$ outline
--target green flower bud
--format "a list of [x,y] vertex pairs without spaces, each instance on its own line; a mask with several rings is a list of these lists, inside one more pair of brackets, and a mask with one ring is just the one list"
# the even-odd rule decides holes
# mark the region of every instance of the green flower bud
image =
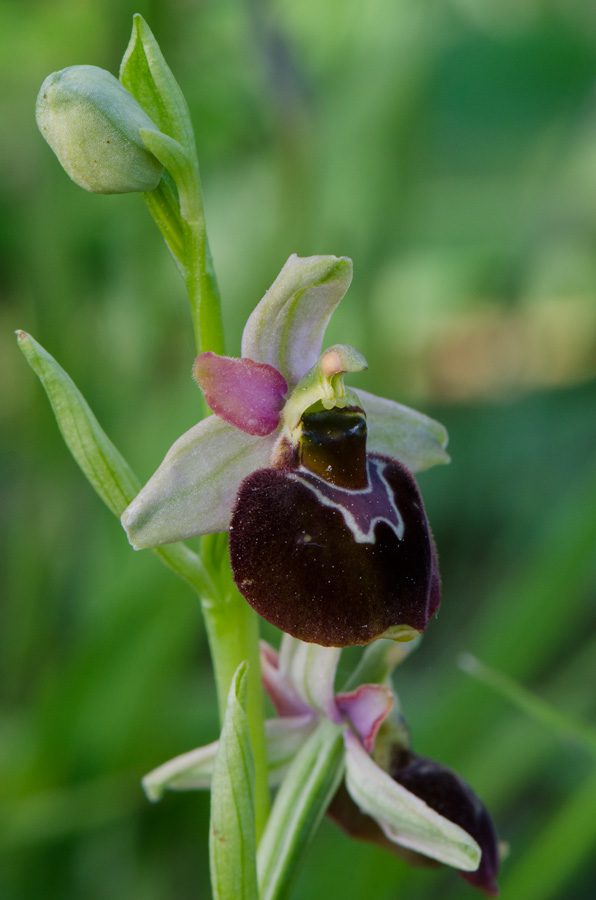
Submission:
[[37,99],[36,112],[37,123],[44,137],[73,181],[88,191],[106,194],[153,190],[159,183],[164,166],[145,148],[141,130],[159,131],[136,100],[111,73],[98,67],[85,65],[69,67],[51,75],[44,81]]

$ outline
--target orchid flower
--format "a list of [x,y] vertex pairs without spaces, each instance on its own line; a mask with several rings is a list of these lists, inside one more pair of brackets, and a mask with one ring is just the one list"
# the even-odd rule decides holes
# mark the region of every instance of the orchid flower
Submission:
[[298,258],[294,254],[250,317],[243,332],[241,360],[204,353],[195,360],[194,373],[214,414],[195,425],[172,446],[160,467],[121,517],[134,548],[152,547],[203,534],[229,531],[232,570],[239,590],[262,617],[301,640],[328,646],[362,645],[380,636],[407,641],[423,631],[440,602],[440,585],[434,545],[419,492],[411,473],[447,461],[445,428],[425,415],[389,400],[344,387],[343,374],[366,369],[364,357],[350,345],[335,345],[321,353],[323,335],[331,315],[351,283],[352,265],[348,258],[324,257]]
[[[352,837],[381,845],[412,863],[433,865],[433,861],[455,867],[468,882],[494,897],[498,893],[495,881],[499,865],[498,841],[490,817],[480,800],[460,777],[442,765],[412,753],[408,731],[389,679],[391,669],[405,657],[415,642],[407,645],[384,642],[380,650],[384,657],[383,683],[365,683],[337,693],[333,690],[340,650],[304,643],[284,635],[279,654],[263,641],[261,645],[262,682],[279,716],[266,722],[269,776],[272,787],[280,784],[292,759],[321,720],[327,720],[343,732],[345,776],[327,811],[331,819]],[[174,759],[145,776],[143,783],[149,799],[159,800],[166,789],[183,790],[209,788],[217,742]]]

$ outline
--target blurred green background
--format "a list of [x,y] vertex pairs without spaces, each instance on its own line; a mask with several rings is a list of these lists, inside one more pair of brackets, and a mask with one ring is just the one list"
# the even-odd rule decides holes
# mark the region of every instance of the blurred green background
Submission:
[[[195,422],[200,404],[190,376],[194,346],[182,282],[139,196],[90,196],[71,183],[36,130],[33,103],[44,76],[67,65],[87,63],[117,71],[136,10],[146,17],[187,96],[196,128],[212,248],[224,298],[229,353],[237,353],[243,323],[290,253],[351,255],[355,280],[329,330],[329,340],[355,343],[371,364],[357,384],[423,409],[449,427],[453,464],[419,476],[441,557],[444,594],[440,615],[395,679],[418,751],[457,769],[485,800],[510,851],[501,878],[503,900],[592,899],[596,874],[596,760],[581,743],[562,738],[456,668],[457,654],[469,650],[580,721],[596,724],[596,6],[589,0],[160,0],[132,4],[125,0],[2,0],[0,7],[1,132],[0,261],[0,409],[2,415],[0,661],[0,896],[5,900],[201,900],[209,897],[206,794],[170,795],[151,808],[140,791],[140,776],[164,760],[217,736],[214,689],[199,608],[191,593],[150,555],[131,551],[118,524],[95,497],[64,447],[42,390],[14,344],[14,328],[29,330],[73,376],[106,430],[143,479],[150,475],[175,437]],[[296,900],[340,897],[344,900],[466,900],[476,894],[452,870],[414,870],[372,848],[354,844],[325,822],[295,889]]]

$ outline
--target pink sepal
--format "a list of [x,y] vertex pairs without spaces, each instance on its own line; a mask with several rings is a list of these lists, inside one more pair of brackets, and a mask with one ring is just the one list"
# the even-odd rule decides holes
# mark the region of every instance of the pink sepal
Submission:
[[336,696],[336,704],[341,714],[347,718],[357,732],[367,753],[371,754],[378,729],[393,707],[394,699],[392,691],[387,687],[377,684],[365,684],[348,693],[341,693]]
[[248,358],[239,359],[220,356],[208,350],[197,357],[193,369],[194,376],[204,392],[208,404],[215,414],[228,423],[249,434],[264,436],[273,432],[278,426],[280,413],[288,387],[286,380],[278,370],[269,364],[257,362]]

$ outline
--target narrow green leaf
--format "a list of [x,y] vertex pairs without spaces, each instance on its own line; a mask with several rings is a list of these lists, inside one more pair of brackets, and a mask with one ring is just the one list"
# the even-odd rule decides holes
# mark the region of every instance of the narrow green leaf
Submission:
[[102,499],[116,516],[120,516],[130,501],[139,492],[140,484],[130,467],[103,431],[86,401],[72,380],[51,355],[27,333],[21,331],[17,333],[19,345],[27,360],[42,382],[56,416],[60,430],[69,449],[89,481]]
[[247,663],[242,663],[236,671],[229,691],[227,707],[214,765],[211,798],[210,863],[212,887],[214,900],[258,900],[254,798],[255,770],[246,709],[247,687]]
[[[51,355],[25,331],[17,332],[19,346],[33,370],[38,376],[48,396],[62,434],[71,453],[93,487],[112,512],[119,517],[140,490],[140,482],[129,465],[102,429],[85,399],[72,380]],[[185,546],[178,544],[156,549],[155,554],[169,567],[190,584],[200,594],[214,595],[215,589],[199,557]]]
[[343,744],[341,730],[327,721],[322,721],[294,759],[279,790],[260,844],[258,857],[261,900],[284,900],[288,897],[304,855],[340,783],[343,773]]
[[196,171],[193,167],[193,161],[187,149],[177,140],[165,134],[147,128],[141,129],[140,133],[146,147],[155,158],[166,168],[173,178],[178,188],[180,203],[180,211],[183,219],[188,222],[196,221],[202,216],[197,189]]
[[178,141],[192,156],[195,152],[194,136],[187,103],[182,92],[165,60],[157,42],[149,27],[141,15],[135,14],[133,18],[133,27],[130,41],[122,61],[120,71],[120,81],[137,100],[161,131]]

